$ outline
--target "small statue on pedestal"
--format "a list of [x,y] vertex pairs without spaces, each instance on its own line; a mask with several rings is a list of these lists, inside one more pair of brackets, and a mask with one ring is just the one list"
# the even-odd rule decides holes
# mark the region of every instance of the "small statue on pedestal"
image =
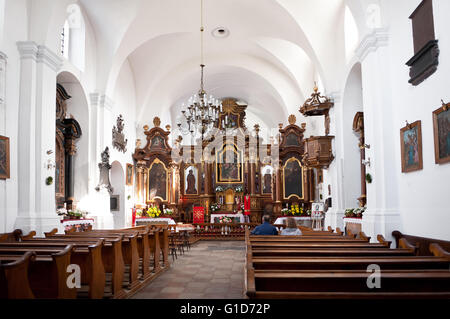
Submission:
[[101,153],[102,162],[98,164],[100,171],[100,180],[98,186],[95,188],[98,192],[103,188],[108,190],[109,194],[113,194],[113,189],[110,182],[109,175],[109,171],[112,167],[109,163],[110,154],[109,153],[109,149],[110,148],[106,147],[105,151]]

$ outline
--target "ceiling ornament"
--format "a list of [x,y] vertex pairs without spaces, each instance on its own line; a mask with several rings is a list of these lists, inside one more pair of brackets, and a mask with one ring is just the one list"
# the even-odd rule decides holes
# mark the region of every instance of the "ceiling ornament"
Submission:
[[203,8],[203,0],[201,0],[201,25],[200,29],[201,41],[201,46],[200,50],[201,54],[201,73],[200,90],[190,98],[187,103],[183,103],[181,107],[181,112],[182,114],[179,119],[177,125],[183,134],[187,134],[189,133],[193,136],[200,132],[203,140],[204,135],[218,125],[219,114],[222,110],[222,103],[211,95],[208,96],[204,88],[204,70],[205,66],[204,59],[204,33],[205,29],[204,25]]

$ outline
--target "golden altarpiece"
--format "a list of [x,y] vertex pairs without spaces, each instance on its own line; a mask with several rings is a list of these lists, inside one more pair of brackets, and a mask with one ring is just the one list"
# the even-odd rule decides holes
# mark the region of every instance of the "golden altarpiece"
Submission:
[[133,155],[136,175],[135,189],[137,201],[141,205],[163,205],[173,209],[175,218],[179,221],[191,221],[193,207],[204,206],[206,214],[212,214],[211,205],[220,204],[220,209],[216,213],[231,213],[243,211],[244,196],[250,196],[250,220],[258,223],[263,213],[269,213],[276,217],[281,215],[281,209],[287,204],[298,204],[308,210],[316,199],[315,195],[317,175],[322,166],[311,167],[305,164],[305,146],[304,135],[306,124],[297,127],[295,115],[289,116],[289,126],[279,125],[278,144],[272,139],[266,144],[259,135],[259,124],[250,131],[245,127],[246,105],[239,105],[233,98],[222,101],[223,109],[212,133],[198,140],[195,145],[183,145],[181,136],[176,139],[173,145],[169,145],[170,125],[162,130],[159,118],[154,118],[154,128],[144,127],[147,143],[142,149],[139,140]]

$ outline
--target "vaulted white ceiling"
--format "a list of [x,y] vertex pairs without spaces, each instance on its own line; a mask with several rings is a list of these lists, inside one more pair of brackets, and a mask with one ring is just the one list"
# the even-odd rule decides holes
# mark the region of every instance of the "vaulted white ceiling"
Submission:
[[[315,81],[323,83],[328,92],[336,90],[339,72],[345,67],[345,52],[343,22],[345,4],[354,0],[205,0],[205,27],[206,91],[220,98],[233,97],[243,101],[249,105],[249,117],[268,127],[273,127],[282,122],[286,122],[287,116],[294,113],[299,117],[298,108],[310,94]],[[134,74],[138,123],[148,123],[156,114],[174,125],[182,102],[199,89],[200,71],[200,0],[79,0],[93,26],[98,44],[97,57],[101,62],[98,72],[98,88],[103,87],[109,96],[114,92],[117,79],[124,64],[128,61]],[[227,38],[215,38],[211,32],[218,27],[223,27],[231,31]]]

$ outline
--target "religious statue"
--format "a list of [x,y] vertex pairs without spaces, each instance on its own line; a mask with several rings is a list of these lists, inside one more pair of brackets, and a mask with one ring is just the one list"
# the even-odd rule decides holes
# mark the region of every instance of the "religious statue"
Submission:
[[263,193],[266,194],[271,194],[272,192],[272,184],[271,186],[272,180],[272,176],[269,170],[267,170],[265,175],[264,176],[264,184]]
[[196,179],[193,173],[193,171],[191,168],[187,177],[187,185],[186,194],[196,194],[198,193],[196,187]]
[[121,152],[126,153],[127,149],[126,150],[127,141],[128,141],[123,133],[124,126],[123,122],[123,118],[121,114],[117,119],[117,129],[115,125],[112,131],[112,141],[113,147],[118,149]]
[[105,151],[101,153],[102,162],[98,164],[100,171],[100,180],[98,185],[95,189],[99,192],[102,188],[107,189],[110,194],[114,193],[113,192],[113,189],[110,182],[109,175],[109,171],[112,167],[109,163],[110,156],[108,147],[106,147]]

